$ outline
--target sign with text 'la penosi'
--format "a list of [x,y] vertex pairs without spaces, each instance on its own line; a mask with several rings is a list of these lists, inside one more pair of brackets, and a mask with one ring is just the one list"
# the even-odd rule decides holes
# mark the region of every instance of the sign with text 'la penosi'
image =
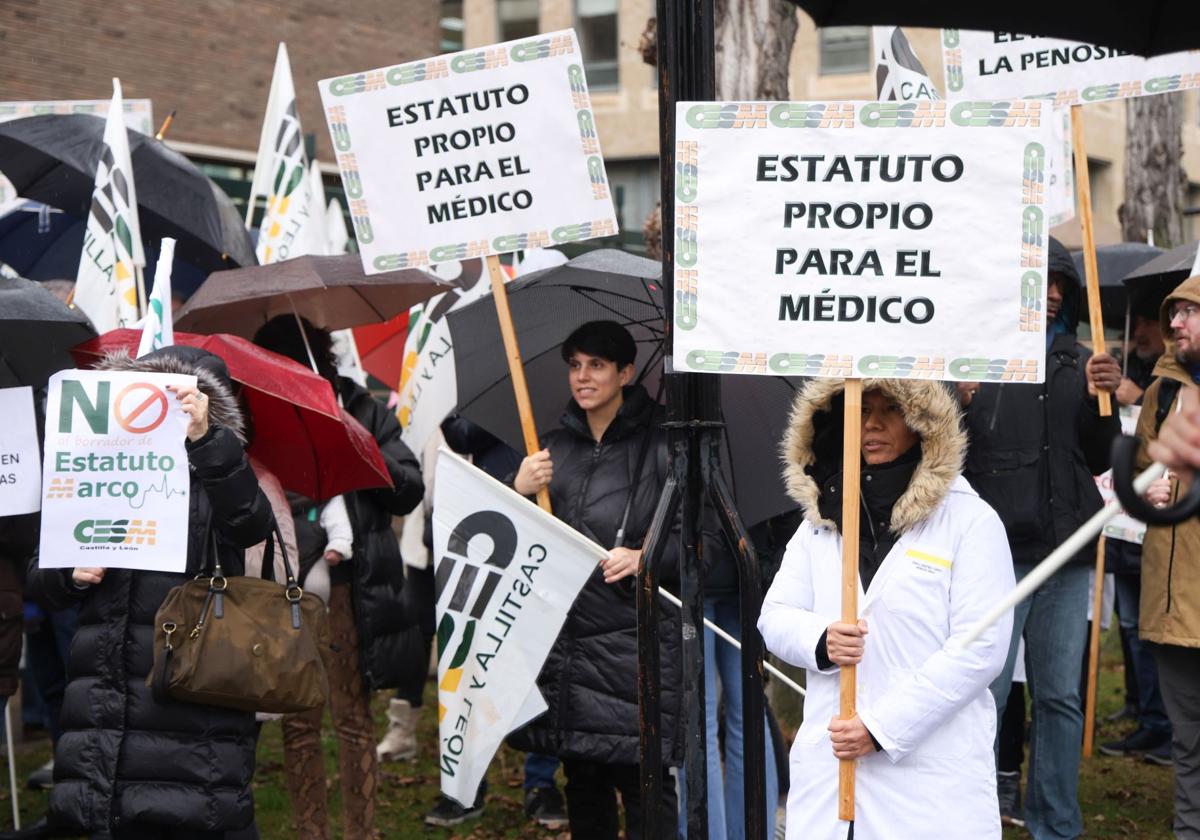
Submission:
[[187,562],[190,476],[185,441],[189,419],[168,387],[195,386],[196,376],[158,373],[69,370],[54,374],[48,385],[42,486],[43,490],[39,565],[44,568],[110,567],[183,573]]
[[323,80],[318,84],[366,273],[375,273],[567,243],[616,234],[616,219],[584,73],[584,61],[573,29],[391,67]]
[[1016,33],[946,29],[942,31],[946,96],[959,99],[1047,98],[1059,105],[1083,104],[1200,88],[1200,51],[1177,52],[1147,59],[1121,50],[1078,42]]
[[836,377],[925,378],[943,380],[1038,382],[1043,380],[1048,231],[1046,184],[1052,107],[1041,101],[925,102],[679,103],[676,116],[675,320],[674,361],[676,371]]

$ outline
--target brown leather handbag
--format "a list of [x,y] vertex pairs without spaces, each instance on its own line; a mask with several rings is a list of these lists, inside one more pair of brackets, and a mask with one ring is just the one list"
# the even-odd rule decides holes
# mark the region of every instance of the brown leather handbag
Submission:
[[268,537],[262,564],[263,575],[273,577],[273,546],[278,544],[287,578],[283,585],[272,579],[223,575],[211,526],[210,558],[199,576],[172,589],[156,613],[154,642],[155,662],[147,681],[157,702],[182,701],[263,713],[295,713],[323,707],[328,694],[327,675],[330,640],[326,606],[317,596],[304,593],[295,578],[276,522],[272,533]]

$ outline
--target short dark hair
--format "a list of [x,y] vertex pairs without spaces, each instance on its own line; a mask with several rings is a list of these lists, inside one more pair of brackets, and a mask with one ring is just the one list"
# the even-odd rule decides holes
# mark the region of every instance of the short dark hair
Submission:
[[561,350],[563,360],[568,362],[573,354],[580,352],[614,362],[619,369],[635,363],[637,353],[636,343],[627,329],[616,321],[604,320],[585,323],[572,332],[562,345]]

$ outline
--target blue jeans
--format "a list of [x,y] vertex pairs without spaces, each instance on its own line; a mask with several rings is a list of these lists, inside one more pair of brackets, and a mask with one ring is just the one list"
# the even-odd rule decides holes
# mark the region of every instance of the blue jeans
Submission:
[[[1127,640],[1138,693],[1138,722],[1140,727],[1157,732],[1170,732],[1170,726],[1159,684],[1157,666],[1154,657],[1139,638],[1138,627],[1140,612],[1140,572],[1116,572],[1114,576],[1116,605],[1121,633]],[[1125,544],[1130,548],[1136,548],[1140,556],[1140,546]]]
[[[743,713],[740,651],[706,628],[704,635],[707,754],[708,840],[745,840],[743,732]],[[704,614],[706,618],[740,641],[739,597],[735,594],[709,596],[705,598]],[[764,718],[766,838],[773,836],[778,797],[778,779],[769,727]],[[721,683],[721,697],[724,701],[725,743],[725,762],[723,775],[718,740],[718,675]],[[682,767],[679,773],[680,795],[679,830],[681,838],[687,836],[686,799],[686,775]]]
[[560,763],[558,757],[533,753],[528,753],[526,759],[524,769],[524,790],[527,791],[538,788],[556,788],[555,775]]
[[[1013,634],[1008,657],[1002,673],[990,686],[998,708],[998,717],[1002,718],[1010,691],[1018,641],[1023,632],[1026,644],[1026,670],[1031,701],[1030,749],[1025,807],[1026,826],[1035,840],[1079,837],[1083,827],[1078,798],[1078,781],[1083,733],[1083,711],[1079,688],[1082,661],[1087,638],[1089,568],[1072,565],[1060,570],[1014,610]],[[1033,569],[1033,564],[1016,563],[1015,570],[1018,581]]]
[[79,607],[74,606],[66,609],[46,613],[37,632],[27,635],[27,651],[29,667],[36,687],[46,706],[47,724],[53,743],[57,743],[62,730],[59,720],[68,679],[67,669],[71,642],[78,627]]

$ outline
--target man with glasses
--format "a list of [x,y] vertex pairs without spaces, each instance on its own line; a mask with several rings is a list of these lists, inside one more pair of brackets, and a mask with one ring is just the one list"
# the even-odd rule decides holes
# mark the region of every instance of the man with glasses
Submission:
[[[1118,416],[1100,417],[1096,394],[1101,390],[1113,392],[1121,381],[1120,367],[1109,354],[1092,355],[1076,341],[1075,331],[1083,307],[1080,279],[1066,247],[1051,237],[1048,266],[1045,377],[1043,385],[991,383],[958,387],[970,441],[964,476],[1004,522],[1018,580],[1103,506],[1093,478],[1109,468],[1111,442],[1120,432]],[[992,687],[1001,719],[1008,702],[1019,639],[1024,635],[1033,724],[1024,819],[1035,840],[1079,837],[1083,828],[1078,798],[1078,779],[1083,727],[1080,675],[1086,640],[1089,575],[1095,556],[1094,542],[1014,610],[1013,636],[1005,668]]]
[[[1200,839],[1200,582],[1200,522],[1194,517],[1177,525],[1148,527],[1143,544],[1141,606],[1138,634],[1152,651],[1158,667],[1159,684],[1172,730],[1171,759],[1175,772],[1175,837]],[[1136,433],[1143,445],[1138,457],[1141,469],[1156,458],[1173,467],[1194,467],[1194,462],[1176,461],[1179,443],[1194,442],[1195,410],[1196,385],[1200,382],[1200,275],[1186,280],[1166,298],[1160,311],[1160,321],[1167,348],[1153,370],[1158,379],[1147,389]],[[1175,501],[1180,491],[1177,480],[1171,482],[1168,495],[1147,497],[1158,505]],[[1176,404],[1181,402],[1184,410],[1176,416]]]

